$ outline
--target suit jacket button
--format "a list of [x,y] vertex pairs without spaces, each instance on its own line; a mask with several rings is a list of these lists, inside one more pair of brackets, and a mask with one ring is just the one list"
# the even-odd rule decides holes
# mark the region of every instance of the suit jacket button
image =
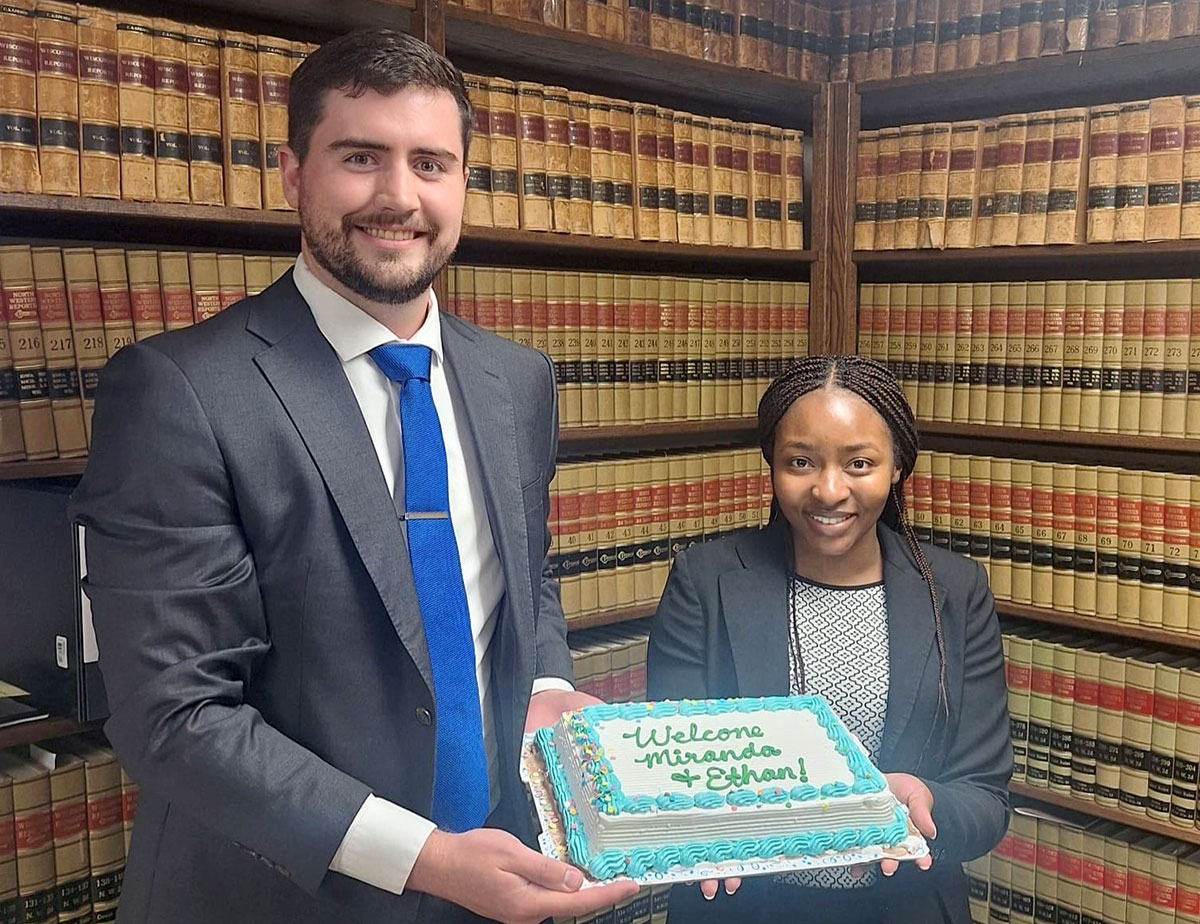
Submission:
[[419,724],[429,727],[432,723],[432,716],[429,710],[423,706],[418,706],[415,711],[415,717]]

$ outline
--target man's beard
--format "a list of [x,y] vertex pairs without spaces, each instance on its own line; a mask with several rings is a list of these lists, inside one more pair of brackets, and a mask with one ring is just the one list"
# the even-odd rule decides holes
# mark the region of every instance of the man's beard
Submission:
[[[317,262],[335,279],[349,290],[370,301],[382,304],[404,304],[419,298],[430,286],[452,257],[452,251],[439,253],[435,246],[439,233],[436,228],[427,225],[418,229],[426,235],[430,246],[424,263],[412,271],[396,278],[382,279],[373,268],[365,263],[352,244],[352,234],[357,224],[386,228],[387,222],[365,221],[361,215],[343,217],[339,227],[331,223],[316,227],[306,220],[306,210],[301,200],[299,211],[301,226],[309,251]],[[385,256],[380,258],[381,266],[394,262]]]

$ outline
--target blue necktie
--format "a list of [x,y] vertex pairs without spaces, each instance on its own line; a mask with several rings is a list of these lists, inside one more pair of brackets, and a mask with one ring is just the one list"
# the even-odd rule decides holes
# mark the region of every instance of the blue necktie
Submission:
[[436,713],[436,746],[432,820],[445,830],[458,833],[483,825],[490,807],[487,764],[483,744],[482,723],[473,637],[457,545],[449,512],[447,464],[442,433],[430,386],[431,349],[426,346],[388,343],[370,351],[371,358],[385,375],[400,386],[400,413],[404,460],[405,503],[408,547],[417,597],[424,627],[433,678]]

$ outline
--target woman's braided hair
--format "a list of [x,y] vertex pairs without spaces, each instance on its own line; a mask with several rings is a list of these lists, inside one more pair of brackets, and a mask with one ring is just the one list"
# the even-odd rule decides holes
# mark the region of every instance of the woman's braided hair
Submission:
[[[904,536],[931,595],[939,660],[939,703],[947,711],[945,648],[940,606],[931,568],[905,512],[903,485],[913,472],[919,449],[919,439],[913,412],[895,376],[881,362],[855,355],[819,355],[806,357],[794,363],[767,388],[758,406],[758,433],[761,450],[769,467],[773,465],[774,440],[779,422],[795,401],[806,394],[824,388],[836,388],[850,392],[868,403],[883,419],[892,437],[894,461],[901,478],[893,487],[881,516],[887,525]],[[773,517],[781,514],[776,504],[772,512]]]

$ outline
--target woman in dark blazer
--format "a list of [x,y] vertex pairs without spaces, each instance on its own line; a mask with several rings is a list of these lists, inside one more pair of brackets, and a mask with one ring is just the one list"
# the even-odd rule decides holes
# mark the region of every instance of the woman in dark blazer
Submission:
[[1012,766],[1001,638],[986,573],[979,563],[917,541],[904,514],[903,485],[915,465],[918,443],[913,415],[894,377],[880,364],[854,355],[803,359],[770,386],[759,407],[759,436],[776,491],[772,522],[766,529],[691,548],[677,557],[651,629],[647,682],[651,699],[757,696],[807,692],[823,694],[864,744],[931,845],[931,862],[884,863],[867,869],[748,879],[737,893],[704,900],[713,888],[676,887],[671,906],[671,924],[735,920],[970,924],[962,862],[986,853],[1004,836],[1008,815],[1007,786]]

